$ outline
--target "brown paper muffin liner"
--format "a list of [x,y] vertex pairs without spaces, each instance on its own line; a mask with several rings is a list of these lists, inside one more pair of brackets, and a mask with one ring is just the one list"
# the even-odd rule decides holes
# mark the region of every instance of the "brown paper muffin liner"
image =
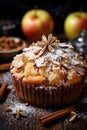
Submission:
[[14,87],[18,97],[25,102],[27,102],[32,105],[44,107],[49,107],[56,106],[65,105],[70,103],[78,99],[80,96],[82,92],[84,84],[83,81],[80,82],[74,85],[68,86],[64,87],[66,86],[53,86],[55,87],[50,86],[46,86],[30,85],[25,83],[18,79],[14,76],[13,77],[12,76],[13,80]]

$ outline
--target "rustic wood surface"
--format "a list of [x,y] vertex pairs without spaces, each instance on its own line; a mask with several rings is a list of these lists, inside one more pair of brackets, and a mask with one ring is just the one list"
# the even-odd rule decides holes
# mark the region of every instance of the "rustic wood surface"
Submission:
[[[0,75],[0,83],[7,82],[8,84],[8,86],[2,102],[0,102],[0,130],[87,130],[87,88],[86,86],[87,84],[85,80],[85,85],[84,90],[80,98],[75,102],[72,104],[76,107],[76,111],[78,115],[78,116],[74,121],[70,122],[69,121],[69,117],[68,115],[62,118],[56,120],[44,126],[41,123],[39,119],[41,115],[45,115],[52,112],[56,110],[56,108],[39,108],[31,105],[27,106],[21,101],[17,98],[15,91],[13,87],[13,85],[10,73],[9,71],[5,72],[1,72]],[[21,109],[22,109],[26,110],[27,114],[27,116],[26,117],[22,117],[18,119],[14,116],[13,116],[11,112],[5,112],[6,104],[9,104],[12,110]],[[58,111],[58,108],[57,109]]]

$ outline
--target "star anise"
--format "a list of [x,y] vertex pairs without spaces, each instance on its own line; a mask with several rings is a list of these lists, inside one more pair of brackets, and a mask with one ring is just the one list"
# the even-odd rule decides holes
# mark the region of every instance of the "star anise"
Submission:
[[19,109],[15,109],[17,110],[11,114],[15,116],[16,116],[17,120],[18,119],[22,116],[22,117],[26,117],[27,116],[27,112],[23,110]]
[[60,41],[56,39],[58,38],[55,37],[51,34],[49,34],[47,38],[45,35],[42,35],[42,40],[40,41],[38,41],[38,46],[42,47],[41,51],[39,52],[39,56],[43,54],[46,50],[47,48],[49,52],[54,52],[54,47],[57,46]]

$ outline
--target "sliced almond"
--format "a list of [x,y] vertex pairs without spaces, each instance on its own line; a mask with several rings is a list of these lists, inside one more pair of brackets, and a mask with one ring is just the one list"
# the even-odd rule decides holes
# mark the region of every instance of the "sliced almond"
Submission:
[[13,110],[9,107],[6,107],[5,110],[7,112],[11,112]]
[[38,45],[42,47],[46,46],[47,43],[43,41],[39,42],[38,41]]
[[44,46],[38,55],[41,56],[44,52],[46,50],[46,46]]
[[23,110],[21,112],[20,110],[20,115],[24,117],[25,117],[27,116],[27,112]]
[[74,120],[77,116],[77,113],[73,111],[71,111],[71,114],[69,120],[70,122]]

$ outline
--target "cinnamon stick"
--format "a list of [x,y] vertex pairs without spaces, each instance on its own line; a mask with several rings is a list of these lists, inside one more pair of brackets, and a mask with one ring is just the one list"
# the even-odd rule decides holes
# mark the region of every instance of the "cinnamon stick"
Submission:
[[42,124],[46,124],[49,123],[54,120],[62,117],[70,113],[70,112],[75,110],[75,108],[71,106],[72,107],[68,107],[61,110],[59,110],[55,112],[53,112],[47,115],[40,117],[40,120]]
[[5,71],[10,69],[10,67],[11,63],[3,63],[5,64],[0,64],[0,71]]
[[0,102],[1,102],[4,96],[5,92],[7,88],[8,83],[7,85],[7,83],[2,83],[4,84],[0,84]]

